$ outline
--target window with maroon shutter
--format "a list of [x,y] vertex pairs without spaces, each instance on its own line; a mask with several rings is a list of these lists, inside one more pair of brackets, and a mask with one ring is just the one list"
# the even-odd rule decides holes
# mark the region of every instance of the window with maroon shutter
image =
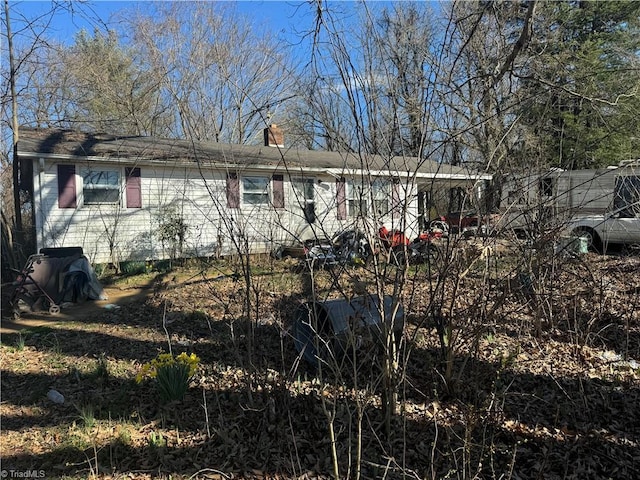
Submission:
[[346,199],[346,182],[344,178],[336,180],[337,207],[337,220],[346,220],[347,216]]
[[76,188],[75,165],[58,165],[57,169],[58,173],[58,208],[76,208],[77,204],[76,199]]
[[273,204],[274,208],[284,208],[285,204],[284,195],[284,186],[283,175],[273,175],[272,179],[273,185],[272,187],[273,191]]
[[239,179],[237,173],[228,173],[226,181],[226,188],[227,204],[228,208],[240,208],[240,192]]
[[142,208],[141,180],[140,168],[132,168],[129,167],[125,168],[126,184],[126,208]]

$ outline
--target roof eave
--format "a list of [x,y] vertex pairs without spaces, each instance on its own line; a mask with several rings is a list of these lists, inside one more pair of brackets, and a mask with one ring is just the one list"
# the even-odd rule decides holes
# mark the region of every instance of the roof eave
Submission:
[[336,178],[343,176],[360,176],[367,175],[375,177],[387,177],[392,176],[401,178],[432,179],[464,180],[469,181],[489,180],[493,177],[488,174],[471,174],[436,172],[418,172],[386,170],[365,170],[354,168],[327,168],[321,167],[293,166],[284,164],[276,165],[250,165],[234,162],[215,162],[197,163],[199,162],[173,159],[161,159],[145,157],[126,157],[82,156],[62,154],[27,152],[18,150],[17,155],[23,158],[41,159],[57,161],[109,163],[121,165],[130,165],[167,166],[167,164],[180,165],[185,167],[224,170],[242,169],[260,171],[308,172],[319,174],[326,174]]
[[175,166],[183,166],[187,168],[200,168],[220,170],[230,170],[241,169],[261,171],[283,171],[298,172],[296,171],[319,173],[328,173],[326,168],[296,166],[270,165],[248,165],[236,162],[210,162],[200,163],[194,160],[190,161],[175,159],[161,159],[145,157],[119,157],[111,156],[107,157],[101,156],[82,156],[63,154],[41,153],[18,151],[17,155],[22,158],[41,159],[59,162],[75,162],[80,163],[84,162],[107,163],[121,165],[135,165],[158,166],[163,167],[168,165]]

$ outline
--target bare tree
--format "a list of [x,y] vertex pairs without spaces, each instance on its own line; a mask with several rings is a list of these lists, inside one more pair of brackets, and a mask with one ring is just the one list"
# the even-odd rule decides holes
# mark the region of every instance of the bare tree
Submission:
[[[510,145],[517,145],[521,131],[517,126],[516,106],[520,100],[513,94],[518,90],[508,74],[526,47],[534,8],[530,6],[523,12],[507,4],[482,2],[454,5],[444,30],[436,33],[428,26],[429,10],[415,5],[399,5],[392,11],[382,11],[379,15],[363,7],[362,36],[348,34],[359,29],[346,27],[349,21],[321,2],[315,5],[316,27],[313,32],[314,48],[310,63],[316,83],[328,98],[321,103],[308,101],[317,123],[313,133],[318,140],[325,131],[337,135],[337,149],[357,153],[363,172],[371,171],[371,153],[400,159],[399,173],[409,171],[409,179],[402,181],[405,203],[399,207],[405,212],[412,197],[411,188],[414,179],[410,168],[402,167],[402,156],[409,156],[448,162],[458,165],[473,165],[474,169],[495,171],[505,164]],[[445,354],[443,377],[453,392],[456,374],[453,370],[453,353],[457,347],[458,332],[436,319],[455,318],[460,315],[454,296],[460,281],[483,254],[452,258],[452,270],[460,275],[444,276],[434,284],[426,301],[429,321],[438,322]],[[386,338],[379,377],[369,387],[379,388],[387,435],[398,407],[398,393],[404,377],[403,368],[406,363],[389,330],[385,330]],[[392,271],[389,262],[374,263],[373,288],[378,295],[390,294],[397,298],[404,293],[409,271],[406,264]],[[326,417],[331,431],[333,418],[331,408],[326,408]],[[402,221],[393,227],[403,230],[406,226]],[[331,113],[343,112],[339,121]],[[453,250],[447,250],[446,257],[454,255]],[[520,13],[525,22],[518,23]],[[327,105],[341,107],[328,110]]]
[[[465,160],[477,162],[492,172],[499,172],[513,147],[520,140],[519,135],[517,108],[521,102],[518,82],[506,73],[512,69],[516,54],[522,50],[523,36],[519,36],[516,45],[512,45],[512,36],[518,33],[517,24],[518,15],[522,14],[518,5],[495,2],[459,2],[453,4],[450,13],[450,23],[447,54],[449,75],[444,83],[448,88],[444,102],[447,106],[447,111],[454,120],[452,134],[465,150]],[[451,159],[453,163],[459,163],[463,160],[456,155],[462,152],[459,148]],[[525,14],[532,14],[531,2]],[[528,30],[528,23],[521,28]]]
[[[149,110],[155,107],[157,102],[148,98],[153,95],[153,85],[144,82],[144,73],[131,68],[134,63],[118,48],[116,38],[96,33],[96,38],[80,37],[80,49],[69,49],[49,39],[51,21],[58,14],[76,15],[88,20],[99,28],[105,26],[101,19],[96,19],[90,6],[73,4],[69,2],[51,2],[50,8],[36,18],[27,18],[20,14],[20,9],[5,0],[3,21],[9,67],[1,70],[8,90],[2,92],[3,120],[11,126],[12,146],[18,145],[19,125],[100,128],[116,129],[113,125],[128,125],[125,131],[139,133],[148,126]],[[10,155],[13,161],[13,218],[7,220],[14,223],[14,239],[24,250],[24,256],[32,249],[32,225],[26,221],[32,218],[33,194],[30,166],[18,164],[15,155]],[[109,124],[86,123],[86,117],[96,118],[112,117]],[[128,77],[128,84],[113,81],[118,75]],[[120,110],[115,112],[113,106],[119,104]],[[146,119],[136,124],[136,117]],[[100,103],[105,100],[111,104]],[[116,100],[114,92],[118,92]]]
[[367,116],[371,124],[369,128],[373,151],[384,155],[388,152],[411,156],[421,156],[433,128],[431,106],[434,95],[434,79],[438,62],[434,55],[434,24],[429,20],[434,16],[430,4],[400,3],[389,9],[385,8],[375,18],[367,17],[360,41],[364,48],[364,66],[367,78],[367,96],[370,100],[366,103],[371,110]]
[[[14,55],[14,51],[13,36],[11,28],[9,1],[5,0],[4,10],[5,12],[5,23],[7,42],[9,57],[9,78],[11,105],[11,123],[14,134],[13,141],[14,149],[18,141],[18,101],[16,91],[16,61]],[[20,183],[20,165],[14,162],[12,170],[14,199],[14,206],[13,210],[15,223],[15,228],[19,241],[23,238],[22,206],[20,199],[20,192],[21,188]],[[14,252],[13,235],[9,235],[9,246],[10,252]],[[6,226],[8,233],[12,228]],[[3,160],[3,169],[6,166]],[[3,225],[4,223],[4,214],[3,216]]]
[[133,43],[147,60],[150,70],[155,72],[163,91],[164,99],[172,105],[175,118],[173,135],[220,142],[243,143],[254,143],[270,115],[276,114],[281,104],[291,96],[289,63],[276,41],[267,34],[257,35],[254,27],[224,6],[205,2],[201,3],[177,3],[156,5],[157,10],[152,16],[142,15],[132,17],[129,23]]
[[[11,144],[11,154],[3,158],[2,167],[4,171],[9,166],[5,159],[12,158],[13,217],[8,219],[3,210],[3,225],[6,220],[7,239],[10,245],[3,245],[12,252],[11,258],[18,262],[26,252],[16,250],[17,245],[22,249],[28,249],[25,244],[28,235],[23,220],[25,204],[29,204],[31,192],[28,177],[15,157],[15,148],[19,139],[20,113],[19,109],[18,92],[25,85],[20,83],[19,77],[30,58],[43,44],[42,36],[46,29],[53,15],[60,9],[66,8],[65,2],[52,5],[51,10],[38,20],[19,18],[20,27],[16,32],[13,28],[13,24],[9,2],[5,0],[3,21],[4,25],[3,33],[6,38],[7,55],[9,59],[9,70],[3,69],[2,73],[8,90],[2,92],[2,101],[3,121],[9,124],[12,137],[10,143],[7,138],[3,138],[3,143]],[[20,48],[15,40],[20,37],[27,38],[24,49],[18,57],[17,53]],[[3,195],[7,195],[7,191],[3,190]]]
[[129,50],[121,46],[114,30],[104,34],[97,29],[92,36],[82,29],[71,46],[49,43],[46,49],[41,50],[29,70],[31,85],[24,95],[24,104],[29,105],[27,121],[38,126],[55,126],[82,130],[107,132],[117,134],[162,135],[167,133],[167,108],[159,99],[159,87],[145,65],[138,63]]

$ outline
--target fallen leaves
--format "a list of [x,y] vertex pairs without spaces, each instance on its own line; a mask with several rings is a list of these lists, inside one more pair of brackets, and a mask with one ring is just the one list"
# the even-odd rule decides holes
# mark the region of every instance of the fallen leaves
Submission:
[[[640,327],[638,290],[640,279],[628,272],[636,272],[640,259],[590,257],[575,268],[559,272],[563,290],[538,290],[549,306],[542,331],[535,332],[531,301],[511,293],[498,302],[491,319],[477,314],[484,301],[491,306],[501,282],[485,283],[484,277],[470,269],[453,304],[454,356],[444,364],[439,338],[428,318],[430,283],[417,276],[412,298],[407,296],[406,371],[400,382],[400,407],[389,438],[384,435],[379,371],[372,365],[358,365],[358,372],[329,372],[321,382],[304,364],[294,369],[297,357],[289,331],[293,314],[306,293],[299,275],[284,271],[262,273],[255,294],[254,312],[245,312],[237,282],[231,277],[174,284],[168,289],[158,288],[150,299],[76,323],[62,324],[44,333],[25,335],[24,350],[2,344],[1,455],[4,461],[25,469],[35,461],[45,469],[68,463],[61,473],[76,475],[87,471],[88,458],[100,467],[96,478],[330,478],[332,470],[331,445],[328,439],[328,418],[333,417],[341,472],[352,472],[360,450],[362,478],[459,477],[472,472],[485,479],[512,472],[512,478],[632,478],[640,461],[640,370]],[[188,344],[203,361],[184,402],[163,407],[150,389],[132,382],[139,366],[167,349],[167,334],[176,348]],[[76,407],[85,403],[94,406],[97,426],[84,430]],[[52,383],[69,401],[58,408],[48,404],[44,395]],[[606,280],[606,287],[592,294],[584,270]],[[318,282],[326,290],[336,281],[329,272],[321,272]],[[109,381],[101,381],[98,358],[104,358]],[[445,384],[442,371],[448,366],[456,383]],[[165,305],[170,322],[162,322]]]

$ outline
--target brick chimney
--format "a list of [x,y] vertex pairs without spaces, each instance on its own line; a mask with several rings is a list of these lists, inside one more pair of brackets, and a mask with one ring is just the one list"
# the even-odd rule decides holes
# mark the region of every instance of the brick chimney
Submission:
[[282,130],[275,124],[271,124],[270,126],[264,129],[264,142],[265,146],[274,147],[284,147],[284,134]]

